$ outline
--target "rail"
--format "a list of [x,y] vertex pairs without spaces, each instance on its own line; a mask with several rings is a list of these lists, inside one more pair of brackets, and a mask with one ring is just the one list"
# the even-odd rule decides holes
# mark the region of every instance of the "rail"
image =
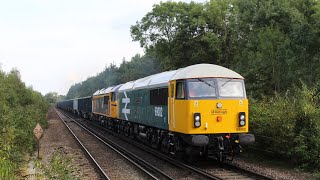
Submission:
[[72,117],[60,111],[62,113],[67,117],[72,120],[78,125],[93,136],[95,137],[104,144],[119,154],[144,172],[150,177],[153,179],[160,179],[154,175],[155,174],[162,177],[160,178],[162,179],[166,179],[171,180],[175,179],[166,174],[156,167],[142,159],[130,152],[118,145],[114,142],[92,129],[78,122]]
[[[228,173],[226,169],[223,176],[221,172],[219,175],[212,174],[194,166],[189,165],[182,162],[178,160],[168,156],[150,147],[146,146],[131,139],[127,138],[122,135],[103,127],[102,127],[90,121],[88,121],[94,125],[98,128],[103,129],[103,131],[106,131],[111,134],[123,140],[132,144],[149,153],[154,155],[163,160],[180,168],[182,168],[190,172],[191,173],[195,173],[207,179],[211,179],[216,180],[225,179],[225,176],[228,176]],[[259,179],[272,179],[266,176],[244,169],[241,168],[228,163],[224,165],[228,168],[232,169],[237,172],[240,172],[239,176],[233,175],[233,179],[238,177],[238,179],[252,177]],[[229,174],[233,173],[229,170]]]
[[76,140],[79,143],[81,147],[88,157],[90,157],[91,162],[93,163],[95,167],[99,170],[99,173],[102,177],[102,179],[110,180],[110,179],[103,169],[102,168],[98,163],[87,149],[80,140],[71,129],[63,119],[60,115],[60,114],[56,112],[59,117],[64,124]]

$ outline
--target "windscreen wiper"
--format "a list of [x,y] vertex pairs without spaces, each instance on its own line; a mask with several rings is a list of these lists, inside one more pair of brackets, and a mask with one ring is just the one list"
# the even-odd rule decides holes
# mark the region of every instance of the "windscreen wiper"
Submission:
[[219,85],[219,89],[232,80],[234,79],[229,79],[229,80],[225,82],[225,83],[220,86]]
[[215,88],[215,86],[214,86],[209,83],[205,81],[200,78],[196,78],[201,82],[202,82],[211,87]]

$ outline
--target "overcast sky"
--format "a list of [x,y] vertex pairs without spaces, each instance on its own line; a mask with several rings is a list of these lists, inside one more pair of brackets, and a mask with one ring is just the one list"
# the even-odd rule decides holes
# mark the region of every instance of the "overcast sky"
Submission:
[[[84,80],[104,70],[105,66],[114,61],[118,66],[124,57],[128,60],[137,53],[143,54],[143,50],[137,42],[132,42],[130,35],[130,26],[143,17],[148,12],[152,10],[152,5],[161,2],[157,0],[117,0],[117,1],[105,0],[0,0],[0,63],[1,69],[8,73],[12,68],[16,68],[20,71],[22,80],[29,86],[43,94],[50,92],[57,92],[64,95],[66,94],[71,85]],[[185,0],[187,3],[191,0]],[[200,2],[205,0],[196,0]]]

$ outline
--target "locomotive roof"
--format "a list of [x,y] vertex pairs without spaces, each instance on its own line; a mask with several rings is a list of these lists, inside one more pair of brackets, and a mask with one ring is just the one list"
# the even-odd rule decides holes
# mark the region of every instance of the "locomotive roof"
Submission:
[[172,80],[185,79],[196,78],[215,77],[223,78],[227,78],[244,79],[241,75],[229,69],[218,65],[208,64],[195,64],[197,65],[192,65],[184,68],[178,69],[176,74],[170,79]]
[[102,90],[98,90],[92,95],[94,96],[101,95],[105,94],[110,93],[113,87],[112,85],[111,87],[100,89]]
[[221,66],[210,64],[195,64],[197,65],[192,65],[187,67],[178,69],[179,70],[168,71],[149,76],[139,79],[135,81],[131,81],[126,83],[119,88],[119,91],[123,91],[130,90],[146,88],[167,87],[170,80],[176,80],[182,79],[201,78],[212,77],[227,78],[244,79],[241,75],[227,68]]
[[121,85],[114,86],[110,91],[110,92],[114,92],[118,90],[123,84],[119,84]]
[[101,90],[105,90],[103,89],[99,90],[97,90],[93,95],[93,96],[98,95]]

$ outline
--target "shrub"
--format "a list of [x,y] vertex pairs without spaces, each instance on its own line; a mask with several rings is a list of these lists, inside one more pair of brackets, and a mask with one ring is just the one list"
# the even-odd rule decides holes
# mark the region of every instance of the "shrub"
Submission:
[[76,170],[72,167],[71,162],[72,160],[66,156],[64,154],[61,150],[56,150],[58,151],[55,151],[50,161],[50,164],[46,167],[43,169],[45,170],[45,174],[51,179],[76,179],[76,176],[73,175],[73,172]]
[[7,74],[0,70],[0,122],[1,126],[0,131],[0,179],[8,179],[14,177],[25,153],[32,153],[35,146],[35,141],[32,132],[36,124],[39,123],[45,127],[47,123],[45,118],[48,106],[45,100],[40,93],[34,91],[30,88],[27,88],[20,78],[19,71],[14,70]]
[[311,170],[320,168],[320,160],[319,156],[320,152],[320,111],[318,108],[318,102],[319,96],[315,88],[307,88],[304,84],[302,88],[297,88],[291,92],[289,91],[284,94],[275,94],[275,96],[271,98],[265,98],[261,100],[251,100],[250,107],[250,120],[251,130],[257,137],[257,148],[273,152],[275,156],[279,156],[289,159],[298,167],[305,169],[311,169]]

